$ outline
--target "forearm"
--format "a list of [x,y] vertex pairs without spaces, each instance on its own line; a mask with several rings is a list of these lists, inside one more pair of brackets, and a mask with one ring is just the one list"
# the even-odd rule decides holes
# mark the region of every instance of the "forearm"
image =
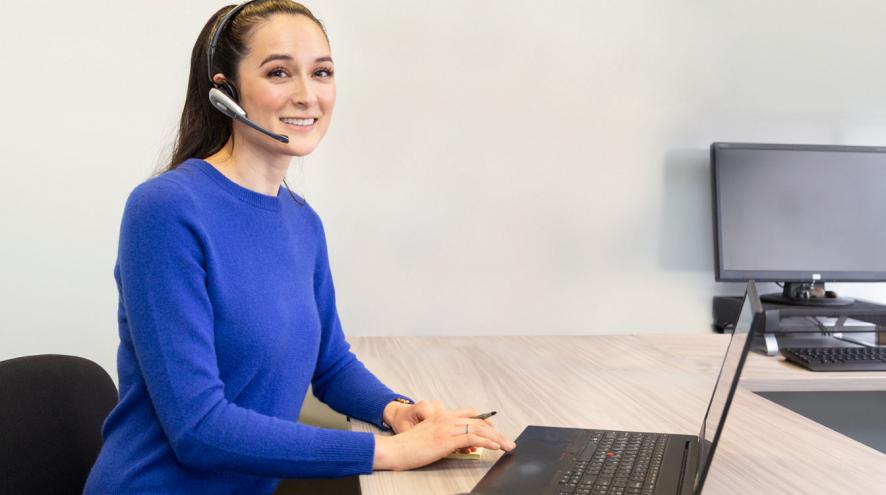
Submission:
[[370,372],[351,354],[346,365],[339,368],[336,373],[324,375],[322,379],[314,380],[313,387],[314,393],[318,399],[325,403],[338,412],[383,427],[382,421],[388,425],[392,424],[385,420],[392,411],[390,404],[397,398],[403,396],[394,392],[382,383]]
[[201,424],[197,429],[184,432],[172,445],[177,457],[184,464],[202,469],[232,471],[262,476],[283,477],[335,477],[372,472],[371,460],[374,455],[374,437],[364,433],[324,429],[270,417],[264,417],[252,411],[245,410],[233,405],[227,405],[214,417]]

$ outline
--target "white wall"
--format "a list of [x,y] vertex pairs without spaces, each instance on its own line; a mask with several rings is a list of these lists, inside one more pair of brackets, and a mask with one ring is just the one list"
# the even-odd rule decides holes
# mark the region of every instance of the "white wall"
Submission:
[[[878,0],[688,1],[578,0],[549,2],[456,0],[447,2],[319,0],[307,4],[327,25],[336,62],[339,100],[328,137],[293,175],[326,224],[342,319],[351,335],[422,334],[535,334],[709,331],[711,295],[741,292],[740,285],[714,283],[707,148],[713,140],[886,145],[885,3]],[[24,0],[5,0],[0,18],[0,88],[2,92],[0,209],[0,358],[47,352],[83,355],[115,369],[117,295],[112,276],[121,211],[128,192],[154,170],[168,150],[183,101],[190,51],[199,29],[221,2],[204,0],[184,2],[82,0],[43,7]],[[886,285],[838,286],[838,290],[886,302]]]

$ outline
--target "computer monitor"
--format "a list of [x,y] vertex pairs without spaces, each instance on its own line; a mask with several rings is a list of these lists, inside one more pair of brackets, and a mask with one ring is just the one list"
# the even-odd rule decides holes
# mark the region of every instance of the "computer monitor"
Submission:
[[772,281],[785,283],[783,294],[762,296],[763,301],[791,304],[816,305],[845,305],[854,302],[824,289],[824,281],[886,281],[886,225],[883,220],[886,209],[886,147],[761,144],[715,142],[711,146],[716,277],[717,281]]

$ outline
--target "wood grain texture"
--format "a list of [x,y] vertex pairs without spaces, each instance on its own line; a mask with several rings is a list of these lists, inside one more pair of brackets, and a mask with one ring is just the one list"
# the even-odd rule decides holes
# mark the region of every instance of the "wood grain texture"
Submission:
[[[718,335],[643,335],[585,336],[441,337],[352,337],[352,350],[388,387],[417,399],[438,399],[451,408],[473,407],[481,411],[498,410],[494,423],[505,436],[514,439],[528,424],[693,434],[698,431],[729,336]],[[886,455],[881,453],[762,398],[747,390],[883,390],[886,386],[886,373],[810,373],[776,359],[753,353],[749,359],[740,389],[736,396],[706,488],[705,494],[816,493],[883,493],[886,482]],[[453,494],[469,492],[502,453],[486,451],[482,460],[443,460],[420,469],[406,472],[378,472],[361,478],[363,494]],[[378,432],[372,425],[353,420],[354,430]]]

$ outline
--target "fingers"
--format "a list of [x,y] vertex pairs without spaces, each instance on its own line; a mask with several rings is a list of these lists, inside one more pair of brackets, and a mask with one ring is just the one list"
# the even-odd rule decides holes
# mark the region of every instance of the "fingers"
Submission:
[[458,444],[460,448],[481,447],[492,450],[498,450],[502,447],[500,444],[486,437],[478,435],[474,433],[470,433],[467,435],[460,435]]
[[469,431],[472,427],[477,429],[476,433],[479,435],[490,439],[496,443],[502,445],[504,445],[508,443],[500,432],[489,426],[479,421],[475,425],[469,426]]
[[[457,417],[465,417],[473,419],[474,416],[478,416],[480,413],[476,409],[470,408],[471,409],[466,409],[451,411]],[[494,426],[492,422],[488,419],[483,419],[489,426]]]
[[419,401],[413,406],[416,414],[419,420],[422,420],[430,417],[434,415],[436,411],[433,403],[425,400],[421,400],[423,401]]
[[[488,425],[482,420],[468,420],[467,422],[456,425],[450,430],[454,436],[460,435],[469,437],[473,435],[485,438],[498,445],[504,447],[504,450],[509,451],[515,447],[514,443],[508,440],[499,432],[492,427]],[[495,447],[496,450],[501,447]],[[465,427],[467,424],[467,430]]]
[[451,411],[451,413],[454,417],[461,418],[471,418],[472,416],[476,416],[480,414],[476,409],[470,408],[468,409],[463,409]]

